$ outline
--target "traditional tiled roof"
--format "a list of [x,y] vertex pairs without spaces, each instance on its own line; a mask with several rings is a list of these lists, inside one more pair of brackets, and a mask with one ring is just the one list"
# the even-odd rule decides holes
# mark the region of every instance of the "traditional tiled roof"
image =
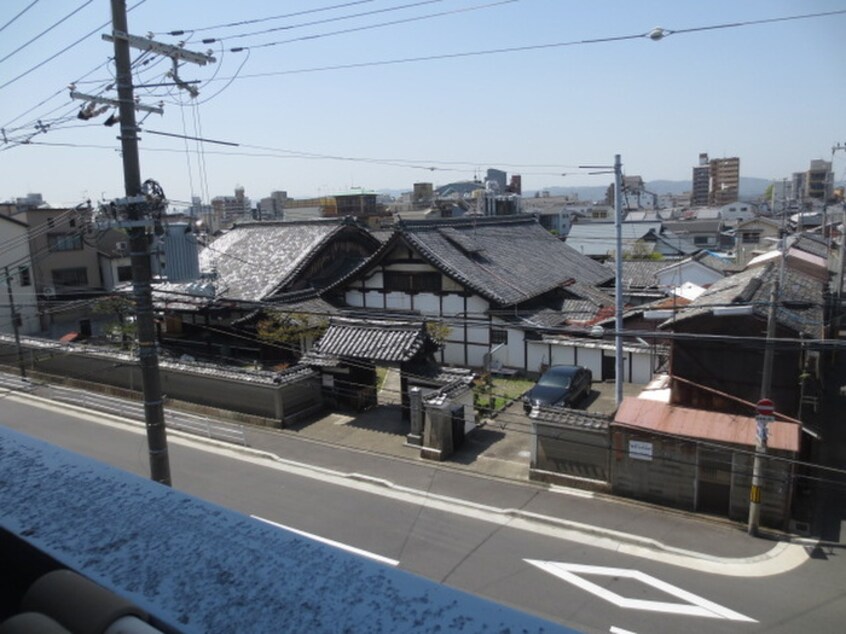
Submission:
[[[605,256],[613,253],[616,249],[616,225],[612,222],[579,222],[572,225],[565,242],[578,252],[590,256]],[[651,233],[658,234],[661,229],[661,222],[621,222],[621,235],[623,242],[623,251],[630,249],[633,244]]]
[[395,240],[402,239],[433,265],[445,274],[499,305],[509,306],[536,297],[571,280],[597,285],[613,277],[606,268],[577,252],[543,229],[534,217],[517,216],[505,218],[485,218],[427,221],[401,224]]
[[410,360],[423,348],[428,338],[423,321],[362,320],[336,317],[331,319],[327,330],[308,355],[303,358],[303,363],[312,364],[320,364],[328,358],[354,358],[396,363]]
[[682,266],[691,262],[696,262],[719,273],[726,274],[737,271],[738,268],[734,261],[729,258],[717,255],[708,250],[702,250],[690,257],[668,264],[664,262],[662,267],[656,270],[661,271]]
[[[200,269],[207,272],[214,270],[217,275],[215,286],[218,299],[231,299],[239,301],[262,301],[292,282],[296,277],[311,261],[321,247],[336,235],[353,227],[360,231],[364,240],[371,241],[375,250],[379,243],[362,228],[347,220],[327,219],[293,222],[267,222],[238,224],[212,243],[200,253]],[[350,270],[361,262],[351,261]]]
[[794,236],[793,240],[789,242],[790,247],[804,251],[823,258],[828,258],[829,252],[829,248],[827,244],[826,239],[821,236],[804,233]]
[[[655,288],[657,284],[656,272],[667,266],[669,261],[663,260],[634,259],[636,260],[625,260],[622,262],[623,284],[623,289],[630,289],[635,288],[640,289],[651,288]],[[613,260],[604,264],[611,270],[615,271],[616,264]]]
[[[767,320],[772,287],[779,274],[779,263],[771,263],[761,267],[750,268],[716,282],[694,301],[677,313],[673,320],[661,324],[660,328],[671,328],[693,318],[710,313],[716,307],[749,305],[755,316]],[[777,323],[796,332],[814,336],[819,334],[822,322],[823,285],[819,280],[785,266],[775,315]]]
[[608,429],[611,421],[611,417],[604,415],[584,412],[584,411],[560,407],[539,407],[536,412],[529,413],[532,420],[557,426],[581,428],[588,430],[595,430],[599,431]]

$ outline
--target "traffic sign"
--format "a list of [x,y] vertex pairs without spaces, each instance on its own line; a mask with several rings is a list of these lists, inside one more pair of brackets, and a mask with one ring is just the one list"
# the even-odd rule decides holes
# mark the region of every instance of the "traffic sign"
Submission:
[[762,398],[757,402],[756,406],[757,414],[761,416],[771,416],[774,414],[775,410],[774,402],[771,400],[766,398]]

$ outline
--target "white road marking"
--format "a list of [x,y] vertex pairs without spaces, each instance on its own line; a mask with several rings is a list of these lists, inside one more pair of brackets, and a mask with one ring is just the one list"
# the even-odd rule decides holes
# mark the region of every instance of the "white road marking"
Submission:
[[[529,560],[525,561],[555,576],[596,595],[622,608],[636,609],[710,618],[715,618],[746,622],[758,622],[753,619],[637,570],[547,561]],[[662,591],[687,603],[681,603],[634,599],[624,597],[584,578],[580,574],[621,577],[635,580]]]
[[611,626],[609,630],[610,634],[635,634],[637,633],[631,631],[620,628],[616,626]]
[[[420,506],[526,532],[564,540],[706,573],[738,577],[762,577],[790,572],[809,559],[804,544],[781,542],[764,554],[747,558],[726,558],[668,546],[656,540],[571,520],[533,513],[517,508],[504,508],[480,504],[473,501],[405,487],[383,479],[361,474],[344,472],[281,458],[269,452],[201,438],[174,430],[168,430],[168,441],[180,445],[302,477]],[[104,413],[93,413],[83,408],[68,404],[58,404],[42,397],[15,393],[4,396],[10,400],[76,417],[93,423],[142,435],[146,433],[144,423]]]
[[339,542],[313,534],[285,525],[254,515],[250,517],[271,525],[337,548],[362,556],[366,557],[381,563],[392,566],[398,566],[400,561],[392,559],[361,549]]

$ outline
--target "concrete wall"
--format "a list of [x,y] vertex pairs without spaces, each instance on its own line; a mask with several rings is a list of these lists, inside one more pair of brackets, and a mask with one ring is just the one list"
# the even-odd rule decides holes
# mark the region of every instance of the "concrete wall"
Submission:
[[610,475],[609,471],[610,441],[608,428],[598,429],[589,429],[541,420],[532,420],[532,455],[530,465],[530,479],[558,482],[593,490],[610,490]]
[[[196,371],[187,366],[160,363],[161,390],[164,396],[171,399],[277,420],[283,423],[292,421],[305,414],[317,411],[322,408],[319,374],[310,372],[297,379],[277,384],[267,380],[259,380],[245,372],[242,378],[235,372],[218,372]],[[141,372],[137,360],[126,355],[93,354],[82,347],[71,348],[57,343],[42,340],[38,345],[28,345],[25,340],[22,346],[27,367],[33,371],[74,380],[97,383],[138,392],[142,390]],[[17,358],[14,343],[7,337],[0,341],[0,364],[15,366]]]

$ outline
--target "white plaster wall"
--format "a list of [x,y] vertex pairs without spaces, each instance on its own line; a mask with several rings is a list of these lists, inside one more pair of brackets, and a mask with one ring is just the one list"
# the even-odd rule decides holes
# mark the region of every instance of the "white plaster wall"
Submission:
[[409,295],[399,292],[392,292],[387,294],[386,295],[386,300],[385,304],[388,309],[396,309],[411,310],[411,299]]
[[465,365],[464,354],[464,344],[460,343],[446,342],[443,352],[444,363],[448,365],[456,365],[463,366]]
[[364,283],[366,288],[377,288],[381,289],[383,286],[383,275],[381,271],[376,271],[373,275],[366,279]]
[[477,325],[471,324],[467,324],[466,329],[466,340],[470,343],[474,343],[487,345],[489,342],[489,328],[487,323]]
[[653,358],[650,352],[634,353],[632,361],[632,375],[630,379],[632,383],[645,385],[651,381],[653,376]]
[[525,369],[524,334],[523,330],[507,328],[508,338],[507,344],[505,347],[505,358],[503,362],[505,366]]
[[478,296],[473,295],[467,299],[467,311],[470,316],[486,316],[489,308],[489,302]]
[[361,307],[364,305],[363,300],[363,294],[359,291],[347,290],[345,294],[345,301],[347,305],[355,307]]
[[484,358],[489,348],[485,345],[468,345],[468,356],[467,365],[474,367],[484,367]]
[[590,369],[595,380],[599,380],[601,376],[602,362],[602,349],[590,349],[580,348],[577,352],[577,365],[580,365]]
[[717,272],[695,263],[691,263],[666,271],[657,274],[659,287],[664,288],[670,288],[680,285],[685,282],[689,282],[702,286],[707,286],[723,278],[723,276]]
[[434,294],[426,293],[421,293],[414,296],[414,308],[422,313],[426,315],[440,315],[440,298]]
[[443,315],[456,315],[464,312],[464,299],[457,295],[447,295],[443,297]]
[[542,365],[550,366],[549,351],[549,344],[537,341],[529,341],[527,345],[527,357],[525,369],[529,372],[539,372]]
[[575,365],[575,351],[573,345],[552,345],[551,350],[551,365]]

